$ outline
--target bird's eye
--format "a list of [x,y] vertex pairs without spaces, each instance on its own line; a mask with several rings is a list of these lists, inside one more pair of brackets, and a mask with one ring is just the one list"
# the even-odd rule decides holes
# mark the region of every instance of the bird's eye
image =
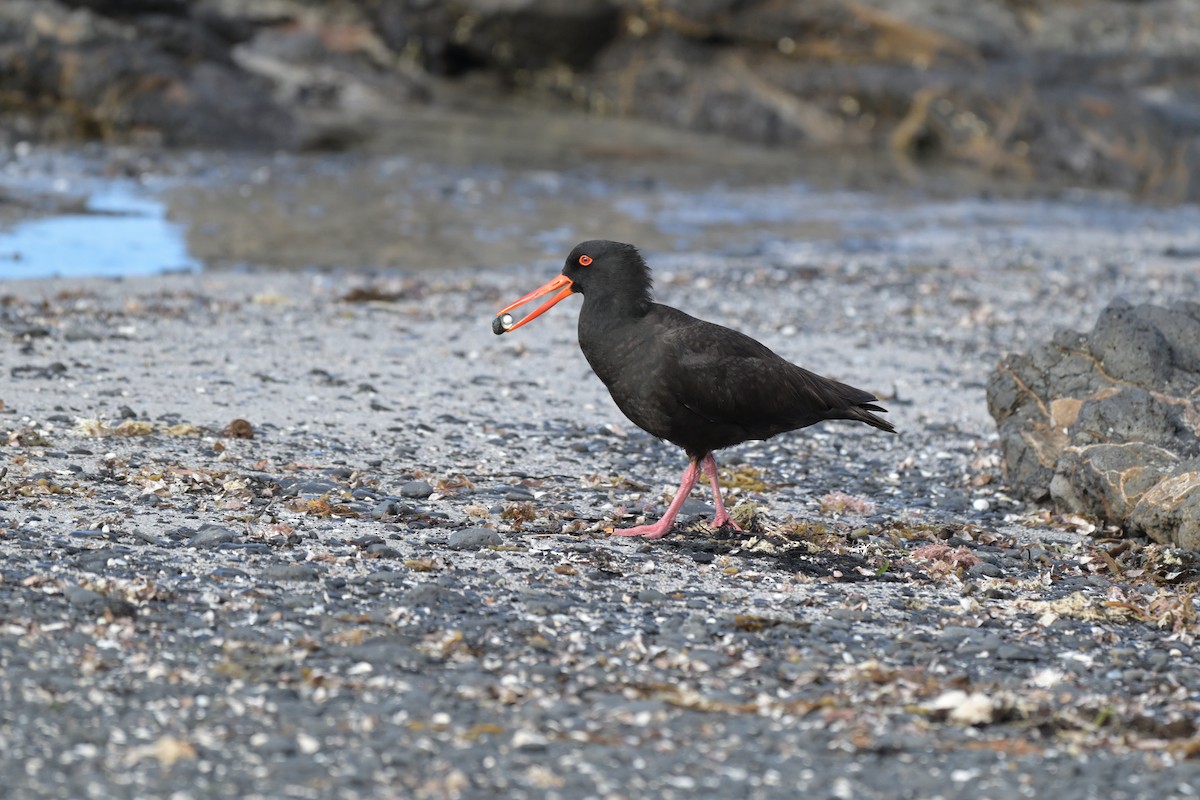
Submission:
[[578,257],[578,263],[582,266],[588,266],[594,261],[591,257],[585,254]]

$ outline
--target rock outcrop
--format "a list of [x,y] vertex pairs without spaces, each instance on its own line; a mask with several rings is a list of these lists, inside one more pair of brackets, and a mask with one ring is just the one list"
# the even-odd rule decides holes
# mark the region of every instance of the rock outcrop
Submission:
[[[53,141],[88,139],[151,145],[227,147],[236,149],[290,147],[296,124],[290,112],[274,103],[270,82],[246,74],[231,61],[231,48],[252,32],[214,16],[192,13],[185,3],[160,2],[129,3],[122,18],[109,17],[85,7],[73,9],[62,3],[43,0],[8,0],[0,6],[0,115],[10,136]],[[105,12],[120,4],[90,3]]]
[[1104,186],[1163,201],[1200,200],[1200,93],[1194,78],[1200,63],[1200,29],[1193,25],[1194,0],[962,3],[939,0],[812,0],[788,3],[768,0],[255,0],[5,0],[0,15],[0,139],[95,139],[215,147],[353,147],[417,102],[494,103],[500,90],[558,108],[564,101],[597,114],[632,116],[777,147],[884,152],[900,173],[935,164],[966,165],[1019,184]]
[[1014,492],[1032,501],[1052,501],[1063,510],[1088,514],[1156,541],[1200,550],[1200,304],[1180,301],[1168,308],[1116,301],[1103,311],[1091,333],[1062,332],[1027,354],[1007,356],[990,378],[987,394],[989,411],[997,423],[1009,483]]

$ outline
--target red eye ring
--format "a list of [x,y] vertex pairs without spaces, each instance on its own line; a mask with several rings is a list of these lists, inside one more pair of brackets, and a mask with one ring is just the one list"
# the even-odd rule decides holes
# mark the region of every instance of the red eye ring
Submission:
[[589,266],[593,261],[592,257],[586,255],[581,255],[578,259],[578,263],[582,266]]

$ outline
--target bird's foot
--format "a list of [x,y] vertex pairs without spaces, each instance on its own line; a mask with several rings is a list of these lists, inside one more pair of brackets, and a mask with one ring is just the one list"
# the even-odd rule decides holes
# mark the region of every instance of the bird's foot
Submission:
[[637,536],[641,536],[648,539],[656,539],[665,536],[671,529],[671,523],[665,524],[661,521],[653,525],[645,525],[622,529],[614,529],[611,535],[628,537]]
[[737,531],[744,531],[733,519],[728,513],[715,515],[712,523],[712,527],[719,530],[728,526]]

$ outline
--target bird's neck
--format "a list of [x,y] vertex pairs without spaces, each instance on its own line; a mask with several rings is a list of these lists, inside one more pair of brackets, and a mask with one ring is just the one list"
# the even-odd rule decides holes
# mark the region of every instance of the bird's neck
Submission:
[[595,373],[610,390],[618,382],[629,375],[630,365],[637,362],[637,354],[649,345],[647,338],[656,335],[653,326],[645,324],[649,312],[617,301],[611,297],[600,297],[588,300],[586,296],[578,320],[578,340],[581,350]]
[[580,318],[581,322],[587,317],[590,324],[605,327],[612,325],[621,325],[645,317],[649,312],[653,304],[646,293],[630,293],[622,295],[606,294],[595,296],[585,295]]

